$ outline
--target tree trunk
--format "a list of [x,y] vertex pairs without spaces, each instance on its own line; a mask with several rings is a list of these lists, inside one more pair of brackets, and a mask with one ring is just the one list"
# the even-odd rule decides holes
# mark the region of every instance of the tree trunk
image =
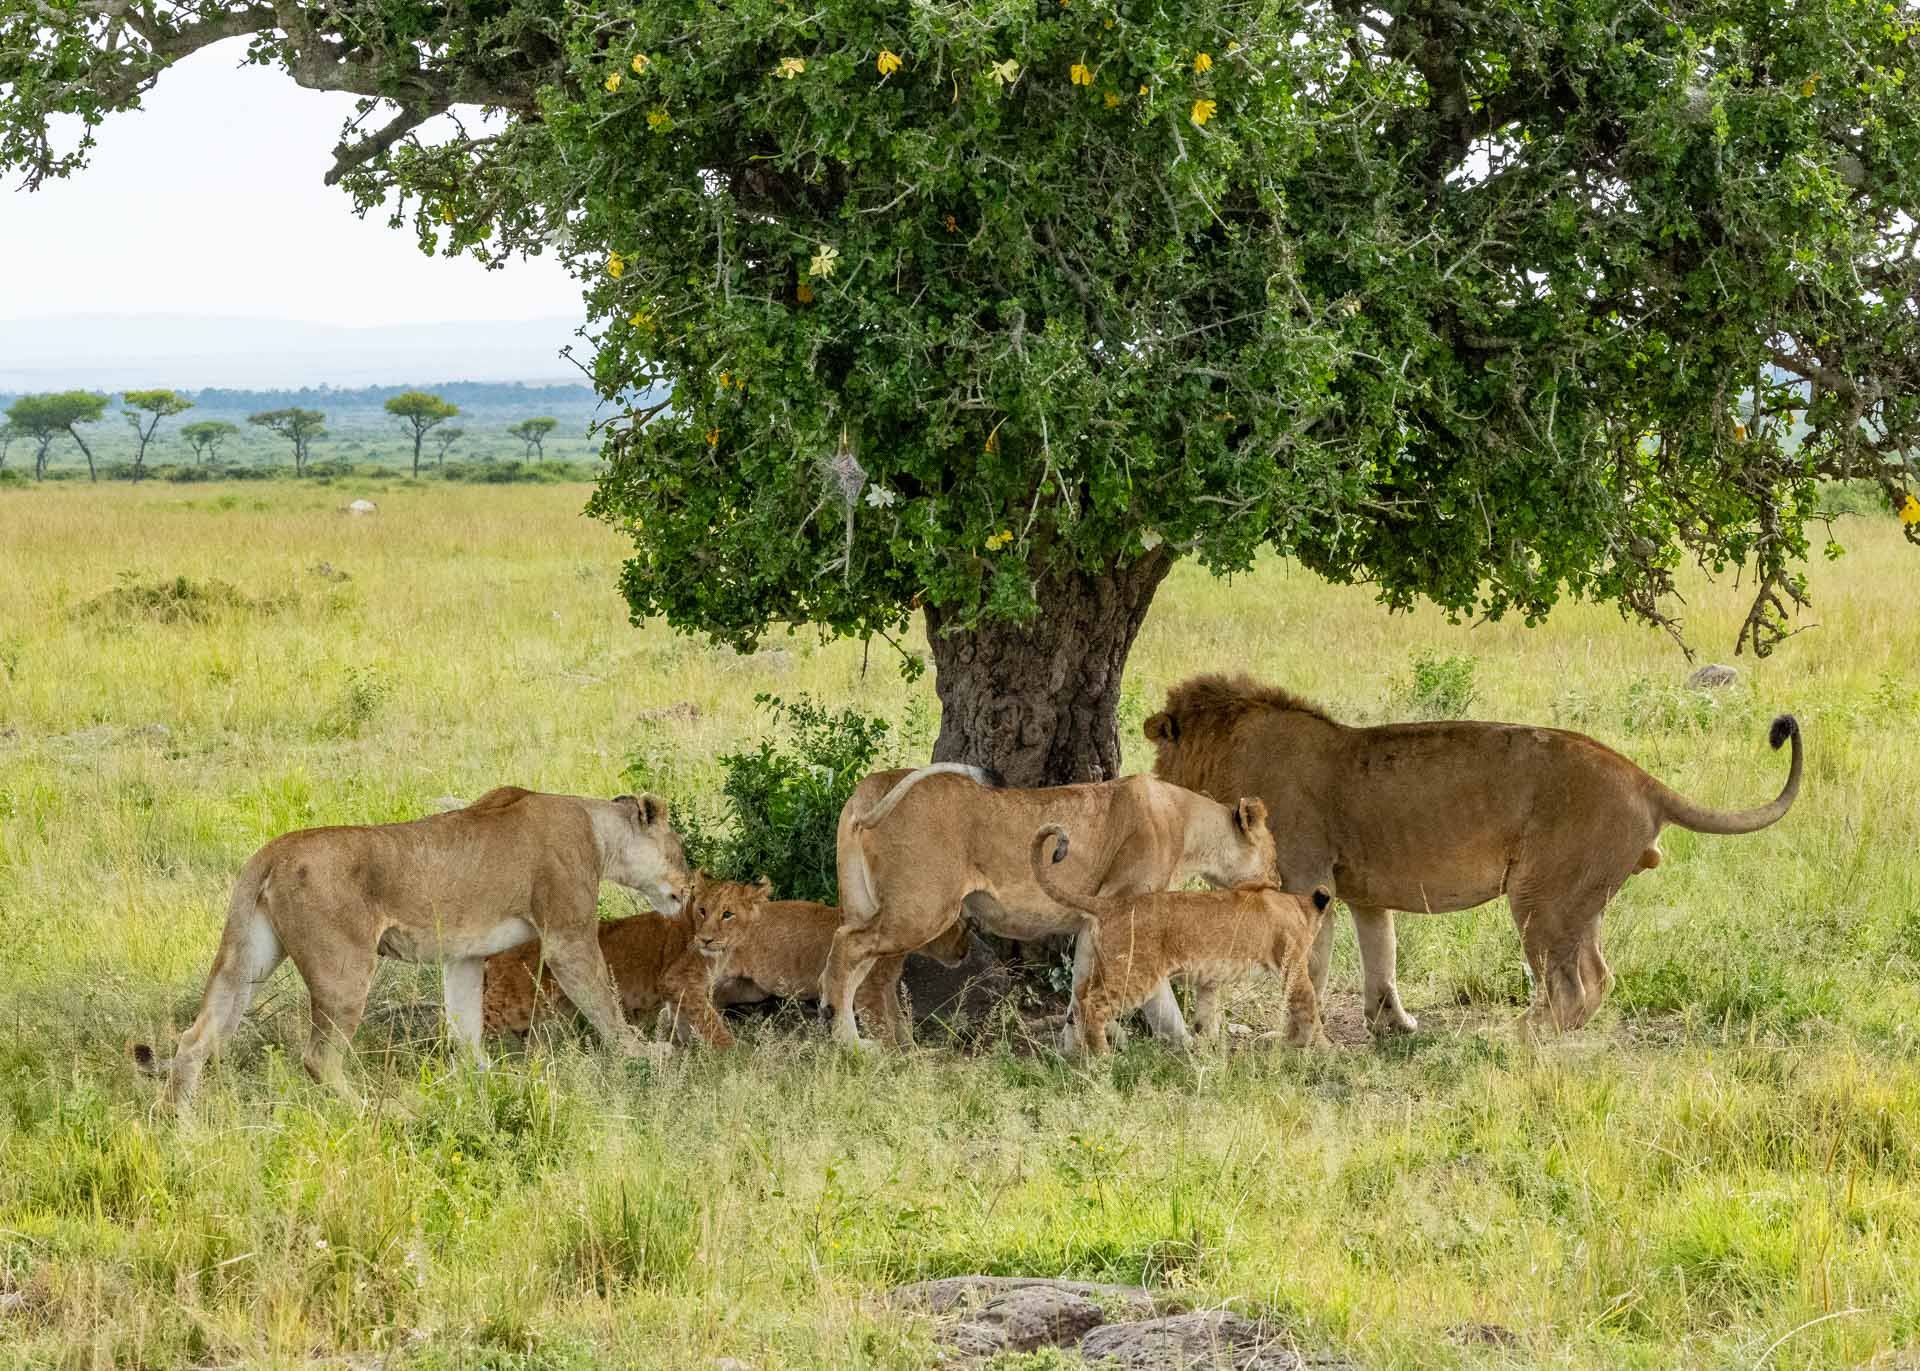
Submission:
[[1099,573],[1074,573],[1044,580],[1038,588],[1039,615],[1026,626],[984,623],[971,629],[945,631],[941,611],[927,607],[927,630],[943,713],[933,759],[978,765],[997,771],[1009,786],[1034,787],[1116,777],[1122,770],[1116,718],[1123,672],[1131,646],[1173,558],[1162,547],[1122,567]]
[[421,452],[423,435],[422,431],[415,431],[413,445],[413,458],[412,475],[414,479],[418,479],[420,471]]
[[97,473],[92,453],[90,449],[76,429],[69,427],[68,431],[75,441],[80,447],[86,457],[91,481],[97,482]]

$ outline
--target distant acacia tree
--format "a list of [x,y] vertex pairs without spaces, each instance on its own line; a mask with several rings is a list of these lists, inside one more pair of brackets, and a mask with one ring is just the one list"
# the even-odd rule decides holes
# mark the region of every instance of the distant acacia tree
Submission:
[[86,457],[91,479],[98,480],[92,451],[77,427],[81,424],[97,422],[103,417],[107,396],[84,391],[24,395],[10,406],[8,412],[10,427],[36,442],[35,479],[44,479],[52,443],[63,434],[71,436]]
[[5,469],[8,455],[12,442],[22,435],[9,423],[0,425],[0,471]]
[[543,440],[557,427],[558,421],[554,417],[541,416],[526,419],[508,428],[508,434],[522,441],[525,446],[525,456],[537,461],[544,461]]
[[289,441],[293,449],[296,475],[304,475],[308,463],[311,444],[325,437],[324,421],[326,416],[323,412],[295,407],[252,414],[247,422],[266,428]]
[[217,460],[218,449],[226,440],[239,432],[238,428],[230,422],[219,420],[206,420],[182,426],[181,435],[192,447],[197,461],[203,463]]
[[436,428],[432,436],[436,446],[435,465],[442,466],[449,448],[465,436],[465,430],[460,426]]
[[388,399],[385,404],[386,411],[400,419],[412,437],[413,449],[412,473],[417,479],[420,469],[422,443],[427,433],[459,413],[458,407],[433,394],[421,391],[407,391]]
[[133,429],[136,440],[136,452],[133,467],[134,480],[140,480],[144,474],[144,460],[148,445],[162,420],[194,407],[195,402],[169,389],[129,390],[123,393],[123,416]]

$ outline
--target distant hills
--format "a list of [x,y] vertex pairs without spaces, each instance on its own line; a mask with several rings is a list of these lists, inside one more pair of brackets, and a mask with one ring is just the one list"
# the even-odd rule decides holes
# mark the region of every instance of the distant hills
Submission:
[[576,318],[473,322],[430,322],[359,327],[267,319],[165,315],[75,316],[0,320],[0,392],[168,387],[181,390],[430,385],[436,379],[453,377],[476,382],[579,383],[582,373],[559,353],[570,344],[578,345]]

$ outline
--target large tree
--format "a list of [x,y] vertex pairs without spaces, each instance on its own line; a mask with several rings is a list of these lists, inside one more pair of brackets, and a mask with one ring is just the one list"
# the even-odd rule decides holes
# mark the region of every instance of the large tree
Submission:
[[248,421],[280,436],[289,442],[293,452],[296,476],[304,475],[310,458],[311,445],[325,437],[324,412],[297,407],[289,407],[250,415]]
[[412,441],[412,476],[419,477],[423,441],[428,432],[459,414],[458,407],[439,396],[418,390],[404,392],[385,401],[385,410],[400,420]]
[[92,452],[78,426],[98,422],[103,416],[108,397],[83,390],[21,396],[8,408],[8,420],[12,429],[35,441],[35,478],[44,479],[53,442],[63,435],[70,436],[86,457],[91,479],[98,480]]
[[544,461],[544,441],[558,425],[558,420],[550,416],[528,417],[507,428],[506,432],[523,443],[524,449],[523,455],[527,460]]
[[221,420],[205,420],[184,425],[180,432],[183,439],[191,445],[197,462],[204,463],[216,461],[219,448],[229,438],[237,434],[239,430],[232,423]]
[[144,476],[144,464],[147,448],[162,421],[192,408],[194,401],[169,389],[130,390],[123,393],[123,415],[133,430],[137,444],[132,474],[136,481]]
[[[1157,586],[1179,556],[1231,573],[1272,547],[1331,579],[1369,581],[1387,603],[1537,619],[1568,595],[1606,599],[1673,629],[1673,575],[1683,560],[1750,565],[1758,588],[1742,642],[1763,653],[1791,628],[1821,478],[1863,477],[1912,514],[1920,406],[1920,26],[1912,7],[1850,0],[1786,7],[1769,0],[1396,0],[1295,4],[1266,0],[967,0],[902,7],[871,0],[670,0],[627,6],[245,3],[56,5],[0,0],[0,156],[34,179],[75,169],[87,149],[50,140],[50,113],[98,123],[186,52],[238,33],[300,83],[385,101],[346,131],[332,171],[368,210],[395,194],[424,243],[454,253],[561,252],[589,284],[598,386],[611,401],[668,386],[672,399],[611,428],[597,509],[635,540],[623,585],[634,610],[746,645],[783,621],[894,635],[923,607],[944,709],[936,756],[990,763],[1026,784],[1115,772],[1119,673]],[[495,106],[497,126],[422,127],[458,101]]]

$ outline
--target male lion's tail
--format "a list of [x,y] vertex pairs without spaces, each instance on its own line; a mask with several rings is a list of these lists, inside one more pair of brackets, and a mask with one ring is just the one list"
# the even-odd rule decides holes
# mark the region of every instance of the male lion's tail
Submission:
[[1126,902],[1089,891],[1072,891],[1060,882],[1052,867],[1065,860],[1071,846],[1066,829],[1057,824],[1044,826],[1037,831],[1030,846],[1030,863],[1035,881],[1050,898],[1061,904],[1097,917],[1120,913]]
[[1800,727],[1792,714],[1781,714],[1772,721],[1768,744],[1776,750],[1791,739],[1790,769],[1785,786],[1776,798],[1767,805],[1740,811],[1721,811],[1702,806],[1661,784],[1660,795],[1665,820],[1696,832],[1725,835],[1750,833],[1772,825],[1787,813],[1797,796],[1802,774],[1803,748]]

